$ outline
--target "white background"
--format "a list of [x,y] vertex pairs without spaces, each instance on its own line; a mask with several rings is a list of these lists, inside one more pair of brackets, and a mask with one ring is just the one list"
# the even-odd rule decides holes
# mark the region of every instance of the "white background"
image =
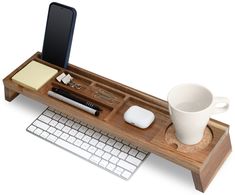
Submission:
[[[233,145],[235,138],[234,125],[235,100],[234,85],[235,79],[233,68],[235,64],[235,5],[234,1],[222,0],[199,0],[195,1],[189,0],[115,0],[70,0],[60,2],[75,7],[78,13],[70,59],[71,63],[166,100],[169,89],[177,84],[185,82],[192,82],[204,85],[210,89],[215,95],[227,96],[231,101],[230,111],[212,117],[231,125],[230,132]],[[195,188],[189,171],[152,154],[129,181],[125,181],[97,167],[26,132],[26,128],[41,112],[46,107],[21,95],[10,103],[4,100],[3,86],[1,83],[0,114],[1,127],[0,132],[0,194],[92,194],[182,194],[200,194]],[[0,78],[2,79],[37,51],[41,51],[45,28],[49,1],[39,0],[2,1],[0,8]],[[234,153],[232,153],[224,164],[207,190],[205,194],[234,194]]]

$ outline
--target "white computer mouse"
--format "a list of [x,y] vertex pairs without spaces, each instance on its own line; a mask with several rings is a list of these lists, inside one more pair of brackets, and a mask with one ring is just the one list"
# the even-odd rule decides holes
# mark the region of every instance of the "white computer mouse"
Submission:
[[155,117],[154,113],[146,109],[136,105],[129,107],[128,109],[124,114],[124,120],[128,123],[133,125],[139,128],[144,129],[150,126],[154,120],[155,118]]

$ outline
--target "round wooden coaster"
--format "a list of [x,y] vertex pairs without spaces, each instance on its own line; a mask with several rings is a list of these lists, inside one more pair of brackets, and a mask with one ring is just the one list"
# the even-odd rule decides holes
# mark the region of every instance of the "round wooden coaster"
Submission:
[[204,135],[202,139],[199,143],[192,145],[187,145],[180,142],[175,135],[175,130],[173,124],[172,124],[166,129],[165,138],[165,139],[168,144],[173,146],[178,151],[186,153],[191,153],[199,151],[205,148],[211,143],[213,136],[211,131],[209,127],[208,126],[205,128]]

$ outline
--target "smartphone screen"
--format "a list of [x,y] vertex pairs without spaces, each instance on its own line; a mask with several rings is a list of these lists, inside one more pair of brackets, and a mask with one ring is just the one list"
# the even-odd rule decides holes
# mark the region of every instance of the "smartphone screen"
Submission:
[[68,64],[69,57],[73,34],[76,18],[76,10],[73,8],[57,3],[54,2],[50,4],[48,14],[45,34],[44,39],[42,55],[42,59],[53,64],[66,68]]

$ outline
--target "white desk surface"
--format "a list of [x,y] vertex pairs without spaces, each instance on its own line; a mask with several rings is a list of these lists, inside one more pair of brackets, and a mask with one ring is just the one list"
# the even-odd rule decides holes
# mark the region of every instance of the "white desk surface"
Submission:
[[[235,29],[234,25],[235,11],[234,13],[235,3],[231,1],[199,1],[195,2],[183,1],[133,1],[129,0],[119,1],[72,0],[70,1],[63,1],[77,9],[78,15],[70,59],[71,63],[151,94],[160,98],[165,99],[170,88],[177,84],[187,82],[199,83],[208,87],[215,95],[228,97],[231,101],[230,111],[212,117],[231,125],[230,134],[233,147],[235,143],[234,125],[235,99],[234,86],[235,80],[233,67],[235,63]],[[152,154],[148,158],[129,181],[125,181],[73,155],[26,132],[26,128],[45,108],[45,106],[20,95],[10,103],[4,100],[3,83],[0,87],[0,194],[31,194],[156,194],[200,194],[195,188],[189,171]],[[4,1],[0,15],[1,24],[0,39],[0,51],[1,55],[0,78],[2,79],[36,51],[41,51],[48,6],[50,1],[35,1],[23,0],[12,5],[12,2]],[[208,188],[205,194],[234,194],[234,183],[235,163],[234,152],[228,158]]]

